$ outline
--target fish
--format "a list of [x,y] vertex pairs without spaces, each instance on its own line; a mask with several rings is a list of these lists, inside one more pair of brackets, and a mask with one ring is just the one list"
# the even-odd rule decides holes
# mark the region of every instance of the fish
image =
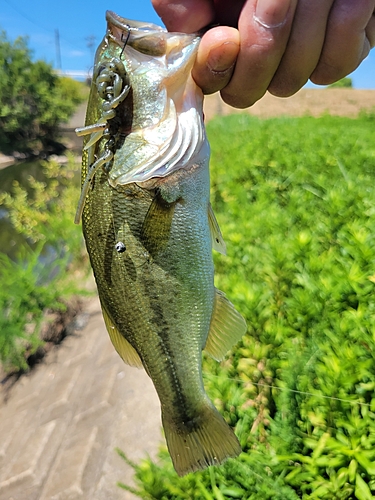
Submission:
[[181,476],[222,462],[241,453],[241,447],[235,434],[205,393],[202,376],[202,349],[217,360],[221,360],[246,332],[246,322],[225,295],[214,287],[213,249],[225,254],[225,243],[210,203],[209,164],[210,151],[203,120],[203,93],[190,76],[201,37],[196,34],[169,33],[165,29],[150,23],[129,20],[107,10],[107,31],[96,52],[92,82],[84,127],[76,130],[84,139],[81,192],[75,222],[82,222],[85,241],[96,282],[105,324],[113,345],[126,364],[145,369],[152,380],[160,400],[162,423],[168,449],[176,472]]

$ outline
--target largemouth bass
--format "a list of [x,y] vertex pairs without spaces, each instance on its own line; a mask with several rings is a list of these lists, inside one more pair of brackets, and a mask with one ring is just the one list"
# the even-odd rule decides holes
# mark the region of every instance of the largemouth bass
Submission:
[[84,235],[96,281],[106,326],[113,345],[126,363],[144,368],[153,381],[161,403],[162,420],[168,448],[176,471],[180,475],[223,462],[226,458],[237,456],[241,451],[238,439],[206,395],[202,379],[202,349],[219,361],[246,332],[246,323],[221,291],[215,290],[212,248],[225,253],[225,246],[209,201],[209,148],[204,129],[202,107],[203,95],[190,76],[200,38],[195,35],[168,32],[158,26],[124,19],[107,11],[107,32],[96,53],[93,78],[85,125],[77,133],[85,136],[82,169],[82,192],[75,222],[82,218]]

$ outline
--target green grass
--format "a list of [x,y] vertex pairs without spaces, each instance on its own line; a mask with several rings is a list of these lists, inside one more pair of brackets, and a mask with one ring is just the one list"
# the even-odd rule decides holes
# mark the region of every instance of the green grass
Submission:
[[157,463],[147,460],[135,466],[139,497],[151,499],[236,498],[246,500],[288,499],[367,500],[375,495],[375,209],[374,193],[375,161],[374,118],[371,114],[355,119],[324,117],[286,118],[259,120],[246,115],[234,115],[209,122],[208,131],[212,149],[211,174],[212,200],[228,249],[227,257],[215,255],[216,286],[223,290],[248,320],[248,334],[221,366],[208,359],[204,361],[205,384],[213,401],[236,431],[244,451],[238,459],[228,461],[224,466],[178,478],[164,448]]

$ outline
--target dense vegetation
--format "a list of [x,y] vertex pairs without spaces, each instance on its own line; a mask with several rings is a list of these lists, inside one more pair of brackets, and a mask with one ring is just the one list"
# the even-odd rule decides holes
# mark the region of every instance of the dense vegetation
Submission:
[[[75,287],[64,278],[68,266],[82,258],[82,239],[79,228],[73,225],[75,206],[78,198],[79,182],[71,183],[79,166],[72,159],[66,167],[52,162],[45,165],[47,182],[40,182],[30,176],[29,188],[24,189],[15,180],[11,189],[12,194],[3,192],[4,185],[0,187],[1,220],[13,225],[13,237],[8,241],[3,241],[10,235],[2,234],[0,240],[3,244],[0,254],[0,362],[6,371],[27,369],[27,357],[32,356],[42,344],[39,333],[41,323],[45,309],[63,310],[66,306],[63,299],[74,292]],[[43,156],[61,152],[66,148],[60,142],[59,126],[70,118],[77,106],[83,99],[84,89],[83,85],[69,78],[62,78],[55,75],[51,66],[43,61],[34,61],[26,39],[21,37],[13,42],[8,40],[5,32],[0,32],[0,153]],[[13,245],[11,259],[8,250]]]
[[13,42],[9,41],[4,32],[0,32],[0,151],[5,154],[11,154],[15,152],[27,154],[52,153],[61,151],[62,146],[59,141],[59,125],[69,119],[77,106],[83,99],[83,88],[81,84],[69,78],[61,78],[54,74],[52,66],[41,60],[33,62],[31,52],[27,45],[27,39],[21,37]]
[[24,370],[28,369],[26,358],[33,355],[43,343],[39,334],[42,319],[46,309],[65,310],[67,298],[82,289],[74,272],[79,266],[82,270],[83,250],[83,241],[80,227],[73,224],[75,211],[78,198],[79,184],[76,174],[79,166],[72,157],[67,165],[59,165],[54,162],[45,163],[46,182],[42,182],[29,177],[29,191],[22,187],[15,180],[12,193],[0,193],[0,205],[7,209],[7,216],[24,244],[17,243],[18,250],[12,260],[6,253],[0,252],[0,363],[6,371]]
[[352,88],[353,86],[353,82],[351,78],[349,77],[345,77],[340,80],[330,85],[329,84],[329,88]]
[[164,500],[193,499],[293,500],[297,499],[366,500],[375,498],[375,220],[374,180],[375,168],[374,118],[370,115],[355,119],[324,117],[284,118],[261,121],[246,115],[234,115],[214,120],[207,126],[212,147],[212,201],[227,244],[228,256],[215,255],[216,285],[225,292],[248,320],[248,333],[221,366],[206,358],[204,364],[205,384],[212,399],[235,430],[244,451],[238,459],[228,461],[224,466],[178,478],[163,447],[156,462],[146,460],[135,467],[139,498]]

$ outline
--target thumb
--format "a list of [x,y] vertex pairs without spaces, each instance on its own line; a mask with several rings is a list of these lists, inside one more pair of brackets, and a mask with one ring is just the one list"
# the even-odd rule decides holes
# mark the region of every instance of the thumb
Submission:
[[232,76],[234,70],[235,64],[240,48],[240,37],[237,29],[229,27],[217,27],[209,30],[203,37],[198,50],[197,57],[192,74],[195,81],[205,94],[210,94],[223,89],[229,82]]
[[209,0],[152,0],[152,4],[156,12],[160,16],[168,31],[178,31],[188,33],[198,31],[213,22],[215,16],[213,7],[213,3]]

